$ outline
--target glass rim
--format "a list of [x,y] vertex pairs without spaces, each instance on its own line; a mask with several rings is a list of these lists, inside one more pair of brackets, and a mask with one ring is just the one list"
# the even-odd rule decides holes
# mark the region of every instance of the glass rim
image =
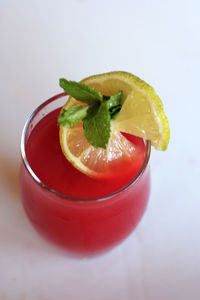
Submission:
[[50,103],[64,96],[69,96],[65,93],[61,93],[52,97],[45,101],[36,108],[29,116],[26,121],[22,131],[21,140],[21,148],[20,146],[22,160],[28,172],[35,182],[41,186],[41,187],[49,192],[54,194],[59,197],[70,200],[87,201],[102,201],[112,197],[126,190],[137,182],[144,172],[148,164],[150,156],[151,150],[151,143],[149,140],[145,141],[146,143],[146,153],[143,164],[138,172],[130,182],[119,189],[111,193],[102,196],[94,197],[77,197],[69,196],[65,194],[59,192],[51,188],[40,180],[40,179],[35,173],[30,166],[26,156],[25,143],[25,137],[31,121],[41,109]]

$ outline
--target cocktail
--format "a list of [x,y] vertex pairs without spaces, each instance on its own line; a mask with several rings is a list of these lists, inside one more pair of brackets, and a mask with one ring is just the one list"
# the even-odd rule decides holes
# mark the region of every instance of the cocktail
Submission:
[[[80,255],[93,255],[104,252],[114,247],[126,238],[135,228],[141,219],[147,207],[150,189],[150,180],[149,161],[151,145],[150,138],[155,147],[162,149],[166,148],[168,141],[162,132],[156,135],[150,133],[155,125],[151,123],[152,128],[148,131],[144,126],[143,131],[136,126],[129,128],[123,109],[132,94],[126,90],[133,84],[128,77],[125,81],[123,72],[113,72],[108,74],[100,75],[86,79],[83,85],[62,80],[60,85],[64,87],[65,92],[48,100],[36,109],[26,122],[23,132],[21,144],[22,160],[20,179],[21,194],[26,214],[37,231],[53,243],[73,253]],[[139,108],[140,114],[145,113],[147,118],[152,112],[147,107]],[[91,128],[100,122],[99,129]],[[78,92],[81,96],[77,94],[77,87],[85,91]],[[133,127],[141,133],[133,133]],[[136,92],[136,86],[134,92],[135,97],[139,97]],[[102,96],[96,95],[96,89]],[[138,109],[138,103],[134,109]],[[152,120],[157,118],[153,115]],[[88,100],[83,100],[84,96]],[[160,110],[156,115],[160,115]],[[107,120],[104,116],[109,116]]]

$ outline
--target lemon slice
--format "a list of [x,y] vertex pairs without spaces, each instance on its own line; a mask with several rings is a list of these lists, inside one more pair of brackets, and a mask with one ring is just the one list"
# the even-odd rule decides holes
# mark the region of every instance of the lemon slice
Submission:
[[168,147],[170,133],[168,120],[164,112],[162,103],[159,97],[155,92],[153,88],[144,81],[132,74],[125,72],[112,72],[108,73],[92,76],[83,80],[84,83],[95,88],[105,95],[109,96],[116,93],[120,90],[123,90],[122,108],[115,122],[116,130],[126,132],[143,138],[151,141],[151,144],[158,150],[164,150]]
[[[122,106],[121,110],[116,120],[112,121],[111,132],[111,137],[107,146],[106,150],[101,148],[95,148],[89,144],[84,135],[82,121],[70,128],[60,126],[60,142],[62,150],[65,156],[77,169],[86,174],[93,177],[105,177],[113,168],[115,162],[121,160],[126,163],[130,161],[136,160],[137,156],[136,149],[133,144],[126,139],[120,132],[124,132],[150,140],[153,146],[159,150],[164,150],[167,148],[170,133],[168,120],[164,113],[162,102],[152,87],[145,82],[134,75],[124,72],[112,72],[103,74],[95,75],[81,80],[87,85],[95,88],[105,96],[110,96],[122,90],[123,91]],[[67,109],[71,106],[80,103],[72,97],[69,97],[68,101],[63,108]]]

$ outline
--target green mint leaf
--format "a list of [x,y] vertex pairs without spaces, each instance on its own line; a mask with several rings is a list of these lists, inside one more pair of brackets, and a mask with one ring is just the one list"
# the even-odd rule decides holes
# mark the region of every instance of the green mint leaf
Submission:
[[108,105],[112,121],[116,119],[119,112],[121,108],[121,100],[123,93],[124,92],[120,91],[116,94],[111,96],[109,100],[107,100],[107,105]]
[[59,81],[61,87],[63,88],[65,92],[66,92],[77,100],[79,100],[87,104],[92,104],[98,101],[102,102],[103,101],[103,97],[100,92],[99,92],[94,88],[88,86],[83,83],[73,81],[69,81],[63,78]]
[[109,109],[107,102],[104,102],[99,105],[98,104],[88,109],[88,113],[86,118],[83,121],[83,125],[85,137],[86,137],[90,144],[97,148],[100,147],[106,149],[106,144],[107,146],[110,136],[110,130],[111,132],[110,121],[111,119]]
[[120,105],[122,94],[123,96],[123,92],[121,91],[120,91],[116,94],[112,95],[109,99],[108,101],[107,99],[107,104],[109,108],[109,109],[115,106]]
[[116,119],[121,109],[121,105],[117,105],[117,106],[112,107],[110,110],[111,119],[114,120]]
[[78,123],[78,122],[82,120],[87,116],[88,106],[74,105],[75,106],[71,106],[69,109],[65,110],[65,108],[60,114],[58,117],[58,123],[60,126],[69,127],[73,126]]

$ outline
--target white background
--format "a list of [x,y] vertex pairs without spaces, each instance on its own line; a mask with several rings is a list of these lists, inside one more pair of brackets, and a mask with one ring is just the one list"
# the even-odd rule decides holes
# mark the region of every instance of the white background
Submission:
[[[200,6],[198,0],[135,1],[83,0],[17,0],[0,0],[0,174],[0,300],[52,300],[56,299],[111,300],[200,300],[200,192],[199,126],[200,104]],[[79,80],[89,75],[113,70],[124,70],[134,73],[153,86],[163,101],[166,113],[171,124],[171,138],[168,150],[163,153],[152,150],[151,164],[152,178],[152,190],[148,210],[136,231],[120,246],[103,256],[90,259],[72,259],[43,240],[33,229],[26,218],[20,199],[18,185],[18,174],[20,158],[20,136],[25,120],[37,105],[59,92],[58,79],[64,77],[74,80]]]

